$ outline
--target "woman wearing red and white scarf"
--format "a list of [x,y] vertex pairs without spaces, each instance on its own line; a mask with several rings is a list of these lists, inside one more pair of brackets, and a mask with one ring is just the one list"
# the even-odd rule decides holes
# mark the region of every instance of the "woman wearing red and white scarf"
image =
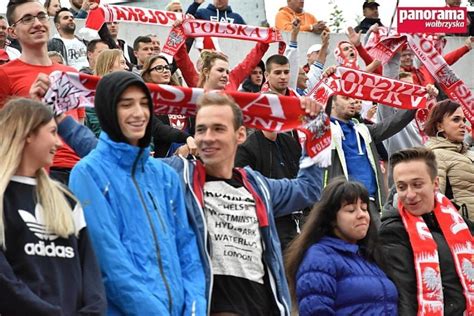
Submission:
[[472,223],[462,218],[450,201],[439,192],[438,172],[435,154],[428,148],[416,147],[395,152],[390,159],[396,190],[396,198],[392,195],[386,205],[379,233],[382,256],[378,263],[396,285],[399,293],[399,315],[438,316],[474,315],[474,256],[472,230]]

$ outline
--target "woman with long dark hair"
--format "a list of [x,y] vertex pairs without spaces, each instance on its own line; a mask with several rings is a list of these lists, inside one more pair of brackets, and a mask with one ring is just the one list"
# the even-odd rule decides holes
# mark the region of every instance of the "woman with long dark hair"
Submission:
[[290,245],[285,256],[288,281],[293,300],[298,307],[300,316],[309,315],[397,315],[397,291],[394,285],[374,262],[374,252],[376,231],[368,209],[369,205],[369,194],[363,185],[357,182],[349,182],[343,177],[338,177],[333,180],[323,191],[320,201],[313,208],[301,233]]

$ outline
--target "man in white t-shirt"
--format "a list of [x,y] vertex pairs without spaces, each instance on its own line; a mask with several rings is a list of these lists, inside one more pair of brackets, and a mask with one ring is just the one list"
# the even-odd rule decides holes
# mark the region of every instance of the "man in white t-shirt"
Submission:
[[74,34],[76,26],[73,14],[66,8],[61,8],[57,13],[54,18],[55,25],[58,32],[48,43],[48,51],[58,51],[63,57],[66,64],[73,67],[78,70],[88,66],[86,42],[80,39],[76,36]]

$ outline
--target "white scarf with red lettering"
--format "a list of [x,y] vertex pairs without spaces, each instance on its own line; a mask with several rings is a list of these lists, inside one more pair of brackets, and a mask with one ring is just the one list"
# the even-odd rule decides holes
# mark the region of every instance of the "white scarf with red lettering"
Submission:
[[[467,85],[457,76],[449,65],[445,61],[440,52],[445,44],[445,39],[434,36],[429,36],[417,34],[412,35],[408,34],[397,34],[395,30],[389,35],[383,35],[378,36],[378,42],[373,41],[368,51],[376,56],[378,60],[384,62],[390,59],[396,53],[397,49],[406,43],[426,68],[433,77],[440,85],[444,92],[448,95],[450,99],[462,105],[463,112],[472,125],[474,125],[474,96]],[[419,122],[422,126],[425,122]]]
[[[306,136],[305,148],[308,155],[316,163],[322,167],[327,167],[331,160],[330,147],[331,139],[329,117],[322,112],[315,118],[309,118],[301,107],[299,98],[272,94],[259,94],[234,91],[225,93],[233,98],[242,109],[244,120],[244,125],[248,127],[270,131],[281,132],[297,129],[302,131]],[[96,85],[101,78],[80,73],[54,71],[50,76],[51,86],[42,100],[47,104],[58,114],[79,107],[93,107]],[[153,84],[147,83],[153,101],[155,114],[170,114],[191,116],[196,114],[196,99],[206,91],[199,88],[189,88],[174,86]]]
[[170,32],[163,48],[162,49],[162,53],[173,57],[188,37],[215,37],[235,39],[253,41],[265,43],[279,43],[279,53],[283,55],[286,45],[283,39],[280,31],[273,28],[268,28],[237,24],[233,24],[191,19],[185,19],[181,25],[173,27]]
[[[398,207],[402,220],[407,231],[414,256],[414,264],[417,281],[418,316],[442,316],[444,307],[441,274],[439,262],[438,247],[422,216],[415,216],[405,209],[403,205],[399,200]],[[474,256],[473,239],[468,227],[456,209],[444,195],[437,193],[433,212],[452,255],[458,276],[461,282],[466,300],[466,315],[474,316]]]
[[426,88],[424,87],[400,81],[365,72],[360,70],[343,67],[337,67],[334,74],[322,80],[307,94],[322,104],[326,104],[331,95],[336,94],[375,102],[401,109],[415,109],[424,108],[429,104],[436,102],[434,98],[428,96]]
[[85,23],[85,27],[97,31],[101,28],[104,23],[113,22],[126,22],[142,24],[148,24],[166,26],[172,26],[175,21],[183,18],[183,14],[169,11],[164,11],[153,9],[115,5],[101,5],[97,8],[90,11]]

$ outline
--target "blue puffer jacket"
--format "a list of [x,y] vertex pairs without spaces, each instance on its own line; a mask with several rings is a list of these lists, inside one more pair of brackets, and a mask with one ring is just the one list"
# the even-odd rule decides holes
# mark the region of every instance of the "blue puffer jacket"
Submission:
[[366,260],[358,254],[358,245],[348,243],[338,238],[323,237],[319,242],[311,246],[307,251],[299,267],[296,278],[296,291],[300,316],[313,315],[397,315],[397,308],[398,294],[395,286],[377,265]]
[[[310,206],[319,200],[322,186],[322,169],[314,165],[306,168],[300,168],[297,179],[270,179],[247,167],[244,170],[251,188],[264,202],[268,218],[269,226],[260,228],[264,246],[264,261],[267,265],[271,288],[276,302],[280,311],[280,315],[290,315],[291,304],[278,236],[274,219],[276,217],[289,214],[294,211]],[[180,174],[185,194],[186,207],[191,224],[195,229],[202,258],[205,265],[207,289],[210,297],[213,282],[211,262],[208,252],[206,219],[198,197],[202,187],[197,183],[199,178],[196,174],[198,169],[197,162],[177,157],[173,157],[162,160],[174,168]]]
[[196,242],[196,237],[188,223],[180,181],[177,174],[169,166],[149,157],[149,150],[110,140],[106,133],[102,132],[96,148],[76,165],[71,174],[70,187],[83,206],[91,237],[100,265],[107,294],[109,315],[205,315],[207,303],[205,296],[205,277]]

